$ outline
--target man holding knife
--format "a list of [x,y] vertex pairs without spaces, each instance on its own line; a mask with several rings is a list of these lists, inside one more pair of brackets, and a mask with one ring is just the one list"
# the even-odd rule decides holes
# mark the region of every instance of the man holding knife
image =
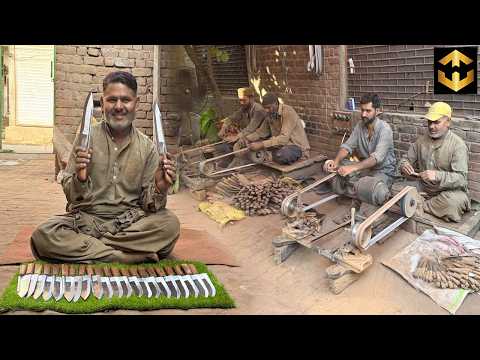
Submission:
[[413,184],[422,192],[426,193],[426,198],[423,204],[423,210],[428,213],[447,221],[459,222],[463,214],[472,208],[468,194],[468,183],[467,179],[468,167],[468,150],[464,141],[450,130],[452,111],[450,106],[443,102],[436,102],[430,107],[428,112],[425,116],[428,122],[428,132],[411,145],[407,153],[399,163],[399,168],[402,174],[408,177],[417,179]]
[[53,262],[113,262],[130,263],[153,262],[165,257],[172,251],[179,234],[180,225],[176,216],[165,208],[168,188],[176,178],[176,167],[169,154],[159,155],[153,142],[133,125],[138,100],[136,79],[128,72],[114,72],[107,75],[103,82],[103,93],[101,103],[104,120],[91,128],[89,149],[81,146],[80,136],[77,136],[66,170],[66,175],[62,181],[62,186],[67,199],[67,214],[56,216],[39,226],[32,235],[31,242],[32,251],[36,258]]

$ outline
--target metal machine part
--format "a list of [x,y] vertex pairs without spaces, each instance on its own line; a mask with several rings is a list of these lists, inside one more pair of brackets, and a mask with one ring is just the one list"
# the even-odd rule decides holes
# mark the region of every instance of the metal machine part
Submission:
[[[398,193],[376,211],[360,224],[355,225],[352,230],[352,239],[355,246],[361,250],[365,250],[383,238],[397,228],[415,214],[417,206],[416,188],[409,186],[407,186]],[[397,203],[400,205],[401,212],[403,216],[398,219],[372,238],[372,223]]]
[[388,186],[381,179],[374,177],[368,176],[364,176],[357,181],[354,186],[356,197],[359,201],[365,202],[372,205],[379,206],[383,205],[390,197],[390,192]]

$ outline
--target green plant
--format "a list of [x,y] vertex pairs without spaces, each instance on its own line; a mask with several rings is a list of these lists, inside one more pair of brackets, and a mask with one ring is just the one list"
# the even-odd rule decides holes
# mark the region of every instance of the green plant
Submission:
[[218,131],[216,125],[216,121],[217,117],[214,108],[210,107],[210,108],[200,114],[200,135],[202,139],[206,138],[210,140],[210,141],[214,141],[218,139]]

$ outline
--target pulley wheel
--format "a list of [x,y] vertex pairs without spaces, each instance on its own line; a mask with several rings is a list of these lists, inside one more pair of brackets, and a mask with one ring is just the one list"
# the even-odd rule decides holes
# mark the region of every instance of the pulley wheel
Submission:
[[250,151],[248,156],[251,161],[257,164],[260,164],[265,162],[266,157],[266,153],[264,150],[261,150],[257,151]]
[[357,236],[358,228],[360,224],[355,224],[352,230],[352,234],[353,242],[356,247],[361,250],[365,250],[372,236],[372,228],[370,225],[364,232],[362,238],[358,239],[357,240]]
[[291,217],[295,216],[296,212],[297,202],[297,198],[293,198],[289,199],[288,197],[283,200],[281,207],[281,211],[284,216]]
[[403,196],[403,197],[400,201],[400,207],[402,215],[408,218],[412,217],[415,213],[417,208],[417,205],[416,190],[413,188]]

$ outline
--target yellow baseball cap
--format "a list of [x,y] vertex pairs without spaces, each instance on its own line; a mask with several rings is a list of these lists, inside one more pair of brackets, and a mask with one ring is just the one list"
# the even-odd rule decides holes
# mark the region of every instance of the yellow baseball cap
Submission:
[[428,112],[425,116],[425,118],[431,121],[436,121],[443,117],[443,116],[447,116],[450,120],[452,115],[452,111],[451,106],[444,102],[436,102],[429,108]]

